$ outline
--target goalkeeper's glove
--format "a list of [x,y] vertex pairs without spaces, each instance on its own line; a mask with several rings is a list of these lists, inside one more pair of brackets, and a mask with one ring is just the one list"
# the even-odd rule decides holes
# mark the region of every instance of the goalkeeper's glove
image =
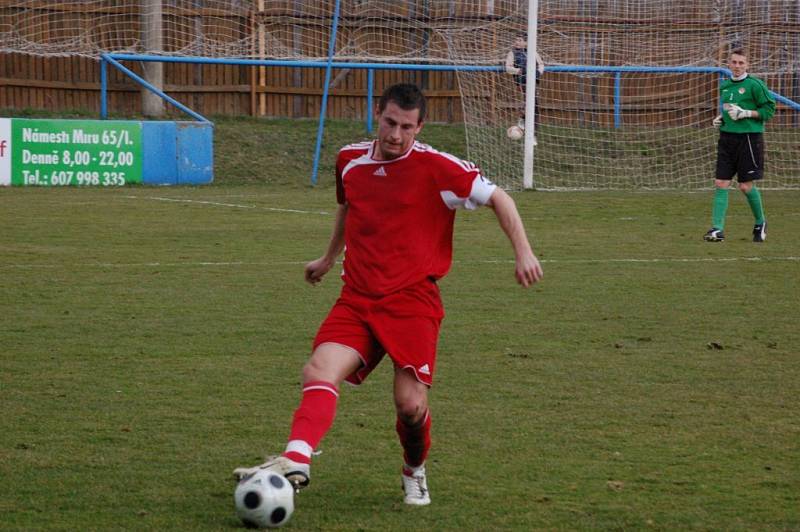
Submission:
[[723,118],[722,115],[718,115],[713,119],[712,123],[715,128],[720,128],[723,122]]
[[748,118],[754,118],[757,113],[751,110],[746,110],[735,104],[729,104],[727,108],[727,112],[731,119],[736,121],[741,119]]

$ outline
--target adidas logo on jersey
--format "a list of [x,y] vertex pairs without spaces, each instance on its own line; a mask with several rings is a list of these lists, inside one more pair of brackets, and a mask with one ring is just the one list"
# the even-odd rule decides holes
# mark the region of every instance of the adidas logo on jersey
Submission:
[[375,176],[387,176],[384,166],[380,166],[373,174]]
[[430,375],[430,370],[428,364],[425,364],[418,369],[419,373],[426,375]]

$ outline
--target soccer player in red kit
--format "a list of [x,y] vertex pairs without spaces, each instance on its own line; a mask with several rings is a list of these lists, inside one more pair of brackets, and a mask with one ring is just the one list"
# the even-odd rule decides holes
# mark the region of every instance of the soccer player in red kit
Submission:
[[310,359],[304,367],[302,397],[294,416],[285,452],[256,467],[235,469],[234,474],[240,479],[260,469],[270,468],[286,476],[298,489],[309,484],[311,455],[334,421],[340,384],[345,380],[356,385],[362,382],[387,353],[394,364],[394,400],[397,414],[396,429],[404,451],[402,473],[406,504],[420,505],[430,504],[424,464],[430,447],[431,418],[427,392],[433,381],[439,326],[444,314],[436,281],[450,270],[455,209],[474,209],[483,204],[493,209],[515,252],[515,279],[525,288],[542,279],[542,268],[531,248],[516,207],[509,195],[486,179],[474,165],[415,141],[423,126],[426,110],[425,96],[415,85],[399,84],[387,88],[378,103],[378,139],[347,146],[339,152],[336,169],[337,209],[332,236],[323,256],[305,265],[305,278],[311,285],[321,281],[344,250],[342,293],[316,334]]

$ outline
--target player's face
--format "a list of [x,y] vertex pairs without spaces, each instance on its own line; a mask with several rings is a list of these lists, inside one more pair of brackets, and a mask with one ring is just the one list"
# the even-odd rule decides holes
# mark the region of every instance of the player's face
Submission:
[[739,77],[746,73],[748,66],[748,62],[746,57],[738,54],[732,54],[729,59],[728,65],[734,77]]
[[405,110],[390,100],[383,112],[378,113],[378,156],[384,160],[390,160],[403,155],[411,148],[417,134],[421,131],[423,123],[419,121],[419,109]]

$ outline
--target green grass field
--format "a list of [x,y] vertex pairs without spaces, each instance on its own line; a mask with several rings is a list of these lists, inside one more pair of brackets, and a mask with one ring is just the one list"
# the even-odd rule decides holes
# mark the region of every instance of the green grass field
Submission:
[[[448,314],[443,324],[435,386],[431,393],[434,444],[428,468],[433,505],[410,509],[402,503],[399,474],[401,451],[394,432],[390,366],[385,363],[361,388],[343,388],[338,417],[314,465],[312,486],[298,496],[290,530],[800,530],[800,210],[800,191],[767,191],[764,197],[771,228],[766,244],[751,243],[752,219],[743,196],[732,193],[725,244],[703,243],[712,196],[708,193],[514,193],[545,273],[544,282],[527,291],[515,285],[511,250],[489,210],[459,214],[453,268],[441,285]],[[291,139],[315,128],[314,122],[218,121],[216,183],[206,187],[91,189],[0,189],[0,347],[0,530],[239,530],[233,507],[231,471],[282,449],[299,395],[300,370],[315,332],[341,287],[335,271],[317,288],[302,282],[302,264],[321,255],[330,233],[335,200],[329,173],[339,126],[350,136],[354,127],[335,123],[318,188],[306,186],[311,159]],[[424,140],[458,150],[458,131],[433,127]]]

